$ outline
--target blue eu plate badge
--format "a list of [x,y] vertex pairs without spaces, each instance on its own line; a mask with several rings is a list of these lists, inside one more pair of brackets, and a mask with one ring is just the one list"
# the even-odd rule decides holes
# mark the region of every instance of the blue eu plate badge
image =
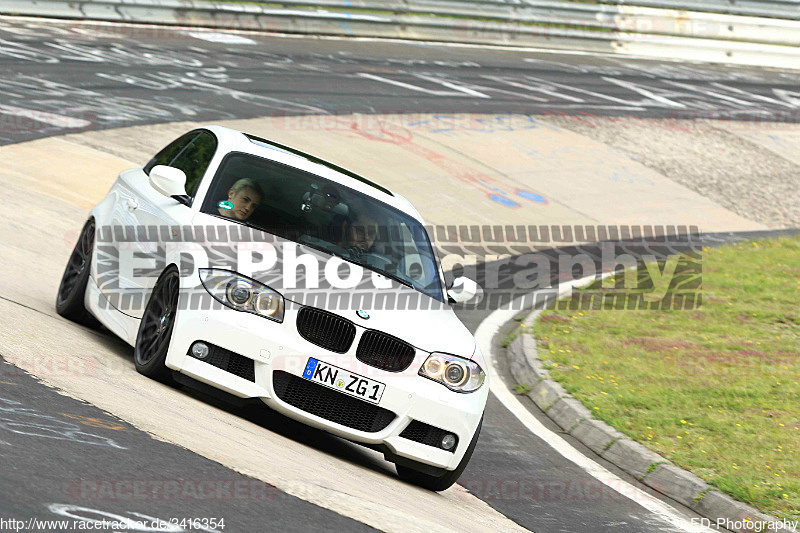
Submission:
[[310,379],[314,376],[314,372],[319,361],[313,358],[309,358],[303,374],[303,378]]

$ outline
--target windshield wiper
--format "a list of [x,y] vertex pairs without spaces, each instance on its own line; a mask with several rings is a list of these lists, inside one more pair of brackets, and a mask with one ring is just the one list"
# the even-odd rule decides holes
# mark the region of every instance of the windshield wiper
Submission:
[[389,273],[389,272],[368,266],[361,263],[357,263],[360,265],[381,275],[391,279],[413,289],[416,289],[411,282],[394,274]]

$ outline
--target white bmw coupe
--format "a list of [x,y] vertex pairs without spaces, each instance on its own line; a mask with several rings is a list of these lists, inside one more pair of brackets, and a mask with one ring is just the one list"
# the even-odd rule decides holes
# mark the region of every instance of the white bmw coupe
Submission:
[[471,300],[479,289],[472,280],[457,277],[447,289],[442,268],[421,216],[407,200],[366,178],[299,150],[223,127],[209,126],[189,132],[167,146],[143,167],[122,172],[104,199],[93,208],[65,270],[55,306],[61,316],[89,325],[98,321],[134,347],[135,369],[149,377],[167,382],[178,372],[242,398],[259,398],[273,409],[309,425],[382,451],[403,479],[437,492],[449,488],[463,472],[477,443],[488,394],[486,364],[474,338],[455,315],[449,304]]

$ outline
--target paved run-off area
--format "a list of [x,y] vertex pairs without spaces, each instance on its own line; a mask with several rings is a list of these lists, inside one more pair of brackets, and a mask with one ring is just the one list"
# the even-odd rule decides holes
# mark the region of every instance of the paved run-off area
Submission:
[[[797,191],[800,184],[800,163],[787,159],[781,151],[800,150],[800,127],[778,124],[767,139],[751,139],[747,130],[741,136],[733,126],[663,119],[592,119],[590,128],[583,120],[520,115],[365,115],[277,117],[218,123],[277,140],[335,162],[367,176],[407,197],[431,224],[679,224],[699,226],[702,231],[738,231],[790,227],[800,224]],[[141,164],[167,142],[197,123],[175,124],[76,134],[48,142],[74,143]],[[713,143],[716,149],[698,150],[697,146]],[[26,147],[34,154],[42,149],[34,143]],[[699,171],[711,168],[724,169],[715,173]],[[628,142],[619,141],[629,131]],[[572,130],[589,129],[586,135]]]

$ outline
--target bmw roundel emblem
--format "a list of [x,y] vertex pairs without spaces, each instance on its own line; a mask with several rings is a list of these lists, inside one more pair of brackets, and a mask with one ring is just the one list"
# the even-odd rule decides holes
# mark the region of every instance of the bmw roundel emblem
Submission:
[[358,317],[359,317],[366,320],[367,319],[371,318],[370,317],[369,313],[363,310],[358,310],[356,313]]

